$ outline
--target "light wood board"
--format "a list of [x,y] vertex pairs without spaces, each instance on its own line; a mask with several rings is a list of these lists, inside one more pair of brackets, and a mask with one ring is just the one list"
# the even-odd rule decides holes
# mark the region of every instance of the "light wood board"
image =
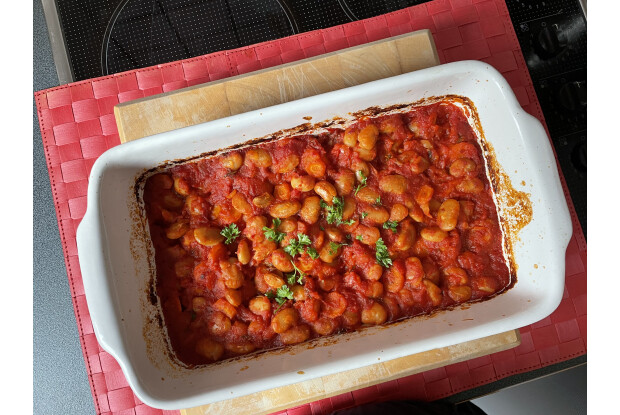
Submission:
[[159,133],[258,109],[405,73],[440,64],[430,31],[423,30],[287,64],[226,79],[123,103],[116,106],[114,110],[121,143]]
[[326,376],[245,396],[188,409],[181,410],[182,415],[212,415],[216,414],[253,415],[265,415],[355,390],[404,377],[425,371],[516,347],[520,344],[520,333],[515,330],[456,345],[428,351],[357,369],[341,372],[335,375]]
[[[427,29],[264,70],[116,105],[115,114],[121,142],[126,142],[151,135],[330,91],[437,65],[439,61],[431,34]],[[521,343],[518,331],[510,331],[481,339],[368,366],[220,402],[180,411],[185,415],[220,414],[253,415],[266,414],[428,370],[515,347]]]

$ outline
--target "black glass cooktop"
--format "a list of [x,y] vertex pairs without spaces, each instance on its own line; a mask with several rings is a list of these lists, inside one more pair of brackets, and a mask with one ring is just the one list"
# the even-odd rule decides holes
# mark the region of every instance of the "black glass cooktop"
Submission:
[[430,1],[424,0],[100,0],[56,0],[57,8],[73,75],[76,81],[235,48],[341,24],[382,14]]
[[[55,0],[74,81],[81,80],[240,47],[375,16],[430,1],[426,0],[97,0]],[[582,227],[586,232],[586,172],[587,168],[586,109],[586,19],[579,0],[505,0],[544,114],[556,153]]]

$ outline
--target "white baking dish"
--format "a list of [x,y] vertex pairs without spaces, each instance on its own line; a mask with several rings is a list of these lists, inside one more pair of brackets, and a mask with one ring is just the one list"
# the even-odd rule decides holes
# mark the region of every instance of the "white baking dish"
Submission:
[[[84,286],[95,333],[101,346],[117,359],[136,395],[149,406],[167,409],[191,407],[301,381],[394,358],[475,339],[531,324],[549,315],[561,301],[564,284],[565,249],[573,231],[553,154],[542,124],[522,110],[507,82],[496,70],[481,62],[464,61],[418,71],[158,135],[117,146],[101,156],[93,167],[89,182],[87,211],[78,229],[77,241]],[[486,139],[494,147],[498,161],[517,189],[530,193],[533,213],[532,220],[520,233],[514,249],[518,280],[514,288],[488,301],[438,314],[431,318],[415,318],[384,328],[375,328],[341,336],[338,341],[312,348],[300,345],[274,353],[270,352],[191,370],[174,363],[168,356],[162,334],[154,328],[153,319],[158,310],[148,302],[149,268],[145,253],[149,247],[137,237],[134,186],[137,177],[146,170],[170,160],[181,159],[229,146],[307,122],[303,117],[311,116],[316,122],[367,108],[414,102],[424,98],[448,94],[468,97],[475,104]]]

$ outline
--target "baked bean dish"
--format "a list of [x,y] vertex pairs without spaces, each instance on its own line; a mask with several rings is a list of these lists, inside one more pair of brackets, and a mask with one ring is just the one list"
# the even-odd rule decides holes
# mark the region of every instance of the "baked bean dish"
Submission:
[[373,116],[361,116],[346,127],[335,126],[242,147],[213,156],[172,166],[146,179],[143,198],[155,255],[157,292],[172,350],[181,361],[190,366],[209,363],[259,350],[300,343],[315,338],[382,324],[489,297],[511,285],[511,275],[503,249],[502,234],[481,148],[462,108],[448,100]]

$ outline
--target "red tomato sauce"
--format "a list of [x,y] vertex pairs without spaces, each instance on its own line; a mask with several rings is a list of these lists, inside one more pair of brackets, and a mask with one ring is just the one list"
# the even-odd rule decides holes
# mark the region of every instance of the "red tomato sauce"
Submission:
[[491,296],[510,285],[510,273],[503,253],[501,231],[482,153],[473,131],[461,109],[447,101],[415,108],[407,113],[363,117],[345,129],[331,128],[324,133],[299,135],[234,150],[214,157],[180,164],[149,178],[145,184],[144,201],[155,254],[157,289],[173,351],[180,360],[189,365],[205,364],[262,349],[268,349],[426,313]]

